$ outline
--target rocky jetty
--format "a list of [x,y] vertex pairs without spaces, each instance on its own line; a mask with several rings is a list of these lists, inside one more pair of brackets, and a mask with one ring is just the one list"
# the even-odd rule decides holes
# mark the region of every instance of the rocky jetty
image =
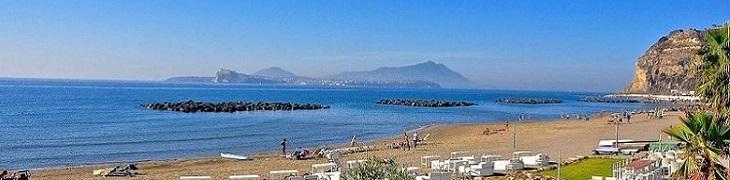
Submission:
[[187,113],[206,112],[229,112],[229,113],[241,111],[281,111],[304,110],[308,110],[329,109],[330,106],[315,104],[300,104],[292,103],[270,102],[230,102],[212,103],[206,102],[187,101],[183,102],[167,102],[143,104],[139,106],[146,109],[166,111],[174,111]]
[[477,104],[469,102],[461,101],[453,101],[431,100],[409,99],[383,99],[379,101],[378,100],[377,104],[392,105],[406,106],[429,107],[449,107],[470,106],[475,105]]
[[496,100],[497,103],[516,104],[553,104],[562,103],[562,100],[558,99],[544,98],[501,98]]

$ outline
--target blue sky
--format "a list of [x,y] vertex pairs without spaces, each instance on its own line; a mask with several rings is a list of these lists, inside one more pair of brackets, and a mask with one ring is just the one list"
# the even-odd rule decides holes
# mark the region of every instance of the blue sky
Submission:
[[172,76],[187,75],[211,76],[218,68],[228,68],[247,73],[271,66],[278,66],[305,76],[322,76],[342,71],[367,70],[382,66],[399,66],[433,60],[461,72],[484,88],[595,91],[614,91],[622,88],[632,79],[635,60],[656,40],[674,29],[687,28],[703,28],[730,20],[730,4],[726,0],[710,1],[430,1],[131,1],[10,1],[0,0],[0,77],[159,80]]

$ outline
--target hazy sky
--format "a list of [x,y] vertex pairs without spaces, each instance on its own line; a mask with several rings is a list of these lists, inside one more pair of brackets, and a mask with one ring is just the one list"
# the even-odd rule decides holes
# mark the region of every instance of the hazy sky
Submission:
[[228,68],[247,73],[271,66],[278,66],[305,76],[320,76],[342,71],[367,70],[382,66],[399,66],[434,60],[462,73],[485,88],[598,91],[614,91],[622,88],[632,79],[635,60],[657,39],[672,30],[682,28],[703,28],[730,20],[730,4],[727,0],[705,1],[429,1],[311,1],[201,1],[151,1],[147,0],[117,1],[68,1],[56,0],[10,1],[0,0],[0,77],[160,80],[171,76],[188,75],[210,76],[219,68]]

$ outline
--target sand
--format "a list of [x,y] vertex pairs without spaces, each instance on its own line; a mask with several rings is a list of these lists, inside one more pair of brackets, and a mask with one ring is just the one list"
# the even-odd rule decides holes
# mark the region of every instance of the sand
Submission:
[[[37,170],[33,172],[32,179],[177,179],[184,175],[204,175],[211,176],[215,179],[226,179],[231,175],[257,174],[265,177],[270,170],[283,170],[294,169],[304,172],[311,170],[311,164],[326,163],[327,159],[297,160],[286,160],[282,156],[271,153],[254,155],[255,161],[239,161],[215,157],[175,160],[152,161],[139,163],[140,172],[145,175],[129,178],[107,178],[91,176],[94,169],[111,167],[115,164]],[[344,160],[364,159],[370,157],[376,157],[380,158],[393,157],[401,164],[409,166],[419,166],[421,156],[432,155],[448,156],[450,152],[459,151],[467,151],[477,154],[497,154],[506,157],[511,157],[512,145],[511,133],[505,132],[489,135],[482,134],[488,128],[492,131],[505,128],[504,122],[496,124],[460,124],[431,126],[418,131],[421,136],[430,134],[429,138],[425,143],[410,151],[387,149],[384,144],[403,138],[399,136],[365,143],[376,146],[376,150],[361,153],[342,155]],[[580,155],[590,155],[600,139],[614,139],[614,125],[607,123],[610,117],[606,116],[597,116],[588,121],[582,120],[560,120],[519,123],[517,127],[517,150],[547,153],[553,161],[558,159],[558,151],[564,159]],[[620,126],[620,139],[645,140],[655,140],[663,135],[661,130],[677,123],[684,114],[680,112],[666,113],[663,119],[652,119],[645,115],[635,115],[631,123]]]

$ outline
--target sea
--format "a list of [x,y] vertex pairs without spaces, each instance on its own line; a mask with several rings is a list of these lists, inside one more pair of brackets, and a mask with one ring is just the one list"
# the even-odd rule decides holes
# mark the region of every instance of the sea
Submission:
[[[394,136],[414,129],[437,124],[504,122],[517,120],[521,114],[526,114],[533,122],[560,118],[561,114],[587,114],[605,111],[618,111],[655,108],[655,104],[638,104],[585,103],[576,100],[581,96],[597,96],[605,93],[458,89],[402,89],[368,88],[211,84],[194,84],[136,81],[62,80],[19,79],[0,79],[0,169],[33,169],[84,165],[102,163],[217,156],[221,153],[248,154],[278,150],[281,138],[287,138],[291,147],[315,147],[325,145],[349,143],[353,135],[362,141]],[[317,103],[331,106],[331,109],[294,111],[268,111],[221,113],[187,113],[151,110],[140,108],[141,103],[188,101],[187,100],[214,102],[233,101]],[[380,105],[375,102],[385,98],[432,99],[476,102],[478,105],[467,107],[433,108]],[[506,97],[556,98],[564,101],[559,104],[533,105],[499,104],[494,101]]]

